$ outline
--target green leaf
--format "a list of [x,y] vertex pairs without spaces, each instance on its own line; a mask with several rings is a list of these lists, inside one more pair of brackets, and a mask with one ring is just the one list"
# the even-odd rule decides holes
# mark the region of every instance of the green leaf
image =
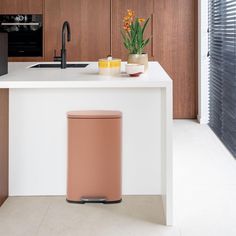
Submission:
[[135,29],[133,21],[130,26],[131,32],[132,35],[132,32],[135,32]]
[[148,39],[144,41],[144,43],[143,47],[144,47],[149,43],[150,39]]
[[127,38],[124,31],[122,30],[121,29],[121,34],[123,38],[124,42]]
[[147,26],[147,25],[150,20],[150,18],[148,18],[145,23],[142,29],[142,30],[143,35],[145,30]]
[[133,38],[131,37],[131,33],[129,32],[127,32],[127,34],[129,37],[129,39]]
[[135,25],[135,30],[137,33],[139,26],[140,28],[140,25],[138,19],[139,18],[136,18]]
[[138,48],[141,48],[141,46],[143,42],[143,37],[142,30],[139,24],[139,27],[137,29],[137,38]]

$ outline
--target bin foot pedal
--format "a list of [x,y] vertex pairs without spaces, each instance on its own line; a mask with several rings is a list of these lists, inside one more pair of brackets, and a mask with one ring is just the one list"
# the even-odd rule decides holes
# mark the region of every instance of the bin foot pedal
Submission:
[[109,201],[105,198],[104,197],[98,198],[97,197],[95,198],[81,197],[79,201],[72,201],[67,199],[67,202],[70,203],[80,204],[91,203],[96,203],[111,204],[121,203],[122,201],[122,199],[111,201]]

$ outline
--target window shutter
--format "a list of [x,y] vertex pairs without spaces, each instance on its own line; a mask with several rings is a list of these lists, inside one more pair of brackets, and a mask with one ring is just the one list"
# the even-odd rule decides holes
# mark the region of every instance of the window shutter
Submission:
[[209,103],[210,119],[209,124],[212,129],[234,155],[236,158],[236,0],[209,0],[209,36],[210,64],[209,68],[210,84],[210,105]]

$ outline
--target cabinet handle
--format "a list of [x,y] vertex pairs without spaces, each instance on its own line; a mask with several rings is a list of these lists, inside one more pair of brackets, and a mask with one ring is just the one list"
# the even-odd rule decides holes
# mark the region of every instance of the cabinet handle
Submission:
[[17,25],[22,26],[39,26],[39,23],[1,23],[2,26],[19,26]]

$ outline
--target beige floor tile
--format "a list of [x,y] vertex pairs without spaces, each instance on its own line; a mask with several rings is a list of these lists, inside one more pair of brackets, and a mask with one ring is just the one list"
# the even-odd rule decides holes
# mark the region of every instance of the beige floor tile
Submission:
[[178,229],[164,226],[164,221],[162,203],[160,197],[156,196],[125,196],[122,203],[113,205],[93,204],[86,204],[82,205],[76,204],[70,204],[66,203],[64,198],[59,197],[55,199],[49,209],[48,213],[41,226],[38,233],[39,236],[48,236],[46,235],[55,236],[72,236],[77,235],[90,236],[124,236],[128,235],[132,236],[155,235],[171,236],[180,235]]
[[51,198],[41,197],[10,197],[3,205],[0,210],[0,236],[27,236],[36,235],[40,225],[47,211],[51,201]]

